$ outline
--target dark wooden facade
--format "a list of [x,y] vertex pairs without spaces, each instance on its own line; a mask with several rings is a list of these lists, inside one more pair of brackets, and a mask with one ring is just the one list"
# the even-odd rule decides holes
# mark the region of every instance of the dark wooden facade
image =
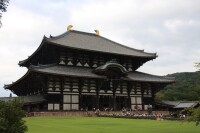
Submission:
[[[63,111],[68,110],[91,110],[94,108],[98,109],[111,108],[114,110],[121,110],[123,107],[132,109],[146,110],[149,104],[153,106],[155,93],[162,89],[166,85],[174,82],[174,79],[147,74],[135,71],[137,69],[147,61],[155,59],[157,56],[156,54],[146,53],[142,50],[131,49],[102,37],[91,33],[87,33],[76,31],[69,31],[57,37],[44,38],[38,49],[27,59],[19,62],[19,66],[24,66],[28,68],[28,72],[21,78],[12,84],[4,86],[9,89],[19,96],[32,96],[38,95],[42,96],[47,100],[36,103],[27,105],[27,110],[32,111],[54,110],[59,110]],[[100,48],[103,47],[108,44],[108,48]]]

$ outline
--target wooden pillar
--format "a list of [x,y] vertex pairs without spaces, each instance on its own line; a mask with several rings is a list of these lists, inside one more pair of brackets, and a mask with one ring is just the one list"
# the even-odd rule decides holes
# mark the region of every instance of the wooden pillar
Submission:
[[60,92],[61,90],[60,96],[61,94],[60,99],[60,110],[63,110],[63,97],[64,83],[64,78],[62,76],[60,79]]
[[144,98],[144,94],[145,88],[143,84],[141,82],[141,100],[142,106],[142,110],[144,110],[144,100],[143,100]]
[[78,87],[79,95],[79,110],[82,110],[83,108],[83,102],[82,89],[84,83],[83,79],[80,79],[78,80],[79,84],[79,89]]
[[130,108],[131,108],[131,100],[130,96],[128,96],[127,101],[127,107]]
[[114,91],[113,96],[113,109],[115,112],[116,108],[116,96]]
[[120,81],[113,81],[113,110],[116,111],[116,89],[118,88],[119,82]]
[[99,100],[100,98],[99,93],[101,81],[96,81],[96,97],[95,95],[96,99],[95,102],[96,100],[96,109],[99,109]]
[[99,95],[96,95],[95,98],[96,104],[95,102],[96,106],[96,107],[94,108],[99,109]]
[[130,94],[132,90],[133,86],[133,83],[129,82],[127,88],[127,96],[128,94],[127,101],[127,108],[131,108],[131,101]]

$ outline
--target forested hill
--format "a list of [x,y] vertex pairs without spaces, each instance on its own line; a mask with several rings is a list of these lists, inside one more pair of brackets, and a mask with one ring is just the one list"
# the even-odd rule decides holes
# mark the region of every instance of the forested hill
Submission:
[[167,86],[161,91],[156,94],[156,99],[161,100],[169,100],[176,101],[174,100],[189,101],[200,101],[200,73],[199,71],[197,72],[189,72],[177,73],[166,75],[168,76],[175,77],[176,79],[176,83]]

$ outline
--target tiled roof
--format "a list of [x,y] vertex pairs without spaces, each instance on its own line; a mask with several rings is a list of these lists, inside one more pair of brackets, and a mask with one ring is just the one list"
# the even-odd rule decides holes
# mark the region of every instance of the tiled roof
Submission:
[[166,101],[164,100],[160,102],[163,104],[174,106],[178,105],[180,102],[181,101]]
[[67,32],[66,32],[61,35],[54,37],[47,38],[47,41],[56,44],[69,47],[80,49],[95,51],[109,53],[124,55],[139,57],[144,57],[151,58],[153,59],[157,57],[156,53],[149,53],[142,51],[144,50],[139,50],[128,47],[115,42],[101,36],[95,35],[97,34],[83,32],[72,30]]
[[97,52],[107,53],[120,55],[125,56],[137,57],[142,58],[149,60],[155,59],[157,57],[156,53],[148,53],[143,51],[145,50],[140,50],[132,48],[126,46],[113,41],[98,35],[91,33],[82,32],[80,31],[70,30],[58,36],[54,37],[50,36],[50,38],[44,37],[40,45],[34,53],[26,59],[21,61],[19,61],[19,65],[22,66],[23,66],[29,61],[42,49],[44,45],[52,44],[53,45],[60,46],[68,48],[83,50]]
[[136,72],[129,72],[127,76],[130,80],[135,81],[139,81],[144,82],[142,81],[149,82],[154,82],[167,83],[171,83],[175,82],[175,79],[172,77],[161,76],[153,75],[145,73],[134,71]]
[[[53,65],[34,66],[29,67],[29,69],[27,73],[21,78],[12,84],[3,86],[6,89],[8,89],[16,84],[17,84],[24,79],[31,73],[39,73],[55,75],[64,76],[76,77],[95,78],[106,79],[107,77],[105,76],[96,74],[92,72],[95,69],[80,67],[67,66],[59,65],[55,65],[55,64]],[[135,71],[136,72],[128,72],[126,77],[121,77],[122,80],[136,81],[143,82],[148,82],[165,83],[171,83],[175,82],[174,79],[174,78],[165,77],[161,76],[157,76],[148,74]]]
[[[77,67],[64,66],[58,65],[51,65],[53,66],[43,67],[32,67],[31,71],[32,70],[36,72],[39,72],[53,74],[57,75],[72,76],[83,77],[100,78],[107,78],[104,76],[99,75],[92,73],[93,69],[89,68]],[[174,82],[174,79],[168,77],[158,76],[148,74],[135,71],[136,72],[128,72],[126,77],[122,78],[122,79],[126,80],[137,81],[150,82],[154,82],[169,83]]]
[[174,107],[175,108],[185,108],[194,107],[199,103],[197,102],[180,102],[179,104]]
[[93,69],[81,67],[66,66],[58,65],[53,65],[49,66],[33,66],[29,69],[32,71],[43,73],[53,74],[54,75],[69,76],[80,77],[97,78],[105,78],[105,76],[101,76],[93,73]]
[[171,106],[173,108],[185,108],[194,107],[198,105],[199,103],[198,102],[188,101],[168,101],[162,100],[164,101],[158,101],[156,102],[157,104]]

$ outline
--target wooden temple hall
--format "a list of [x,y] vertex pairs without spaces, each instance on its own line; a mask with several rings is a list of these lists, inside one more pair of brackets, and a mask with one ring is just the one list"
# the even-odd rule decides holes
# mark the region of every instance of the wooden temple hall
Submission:
[[154,99],[155,93],[163,89],[166,85],[174,82],[173,78],[153,75],[136,71],[140,67],[145,63],[154,59],[157,57],[156,53],[149,53],[122,45],[99,35],[99,32],[93,33],[89,33],[73,30],[69,28],[67,32],[57,36],[44,37],[37,50],[25,60],[19,62],[19,66],[26,67],[28,70],[26,74],[15,82],[4,86],[5,89],[9,89],[16,95],[25,97],[29,102],[24,104],[26,111],[60,111],[91,110],[94,108],[102,110],[104,108],[111,108],[114,110],[120,110],[123,108],[130,108],[133,110],[146,110],[150,104],[154,109]]

